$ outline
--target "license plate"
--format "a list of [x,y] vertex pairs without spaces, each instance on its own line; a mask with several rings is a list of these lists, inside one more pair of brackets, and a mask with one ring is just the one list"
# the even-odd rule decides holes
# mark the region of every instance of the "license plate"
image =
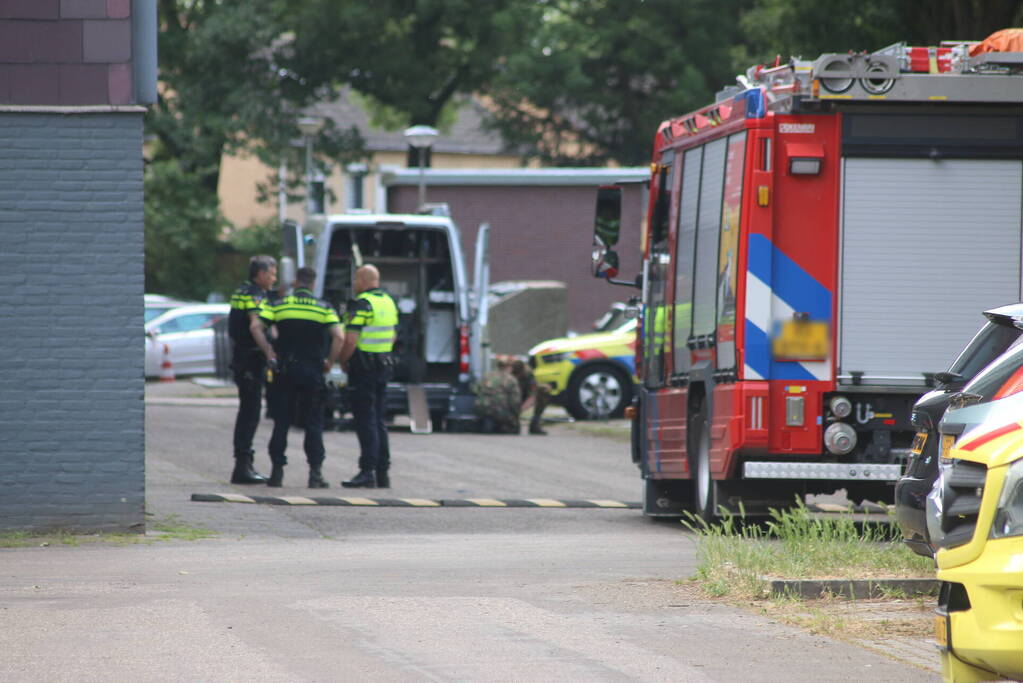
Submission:
[[956,439],[956,435],[943,435],[941,443],[941,458],[950,458],[950,453],[955,443]]
[[828,357],[830,349],[829,325],[825,322],[813,321],[790,320],[784,322],[772,343],[772,349],[774,357],[781,360],[823,360]]
[[920,455],[924,449],[928,437],[928,433],[926,430],[922,430],[917,432],[914,438],[911,448],[911,453],[914,455]]
[[934,620],[935,636],[938,646],[941,651],[949,651],[949,621],[946,615],[935,615]]

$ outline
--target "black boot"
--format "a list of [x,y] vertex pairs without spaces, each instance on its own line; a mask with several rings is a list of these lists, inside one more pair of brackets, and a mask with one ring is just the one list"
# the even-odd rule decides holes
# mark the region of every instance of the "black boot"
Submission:
[[270,478],[266,482],[267,487],[282,487],[283,483],[283,465],[273,465]]
[[346,488],[376,488],[377,484],[375,472],[370,470],[364,470],[348,481],[343,481],[342,486]]
[[236,456],[235,466],[230,480],[232,484],[262,484],[266,483],[266,478],[253,470],[252,465],[252,455],[246,456]]
[[375,474],[377,488],[390,488],[389,473],[386,471],[377,470]]
[[308,488],[320,488],[322,489],[329,488],[329,483],[323,478],[320,467],[311,468],[309,472],[308,483]]
[[531,419],[529,426],[529,434],[538,435],[546,435],[547,433],[541,426],[540,418],[536,416]]

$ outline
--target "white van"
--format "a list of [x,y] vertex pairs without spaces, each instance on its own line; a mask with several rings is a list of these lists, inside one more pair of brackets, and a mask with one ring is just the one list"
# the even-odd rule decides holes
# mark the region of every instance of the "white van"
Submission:
[[[486,253],[489,225],[481,225],[477,236],[474,284],[470,287],[458,228],[448,215],[388,214],[343,214],[312,216],[303,227],[287,223],[284,230],[284,259],[293,259],[295,267],[312,266],[317,272],[315,294],[330,301],[343,315],[353,296],[354,271],[362,264],[374,264],[381,273],[381,287],[393,297],[400,313],[394,354],[395,374],[388,386],[386,409],[388,415],[409,414],[414,432],[427,432],[435,428],[456,429],[473,421],[474,398],[470,386],[485,370],[485,335],[488,268]],[[344,389],[339,396],[341,413],[346,412]],[[435,213],[447,214],[445,206],[434,208]]]

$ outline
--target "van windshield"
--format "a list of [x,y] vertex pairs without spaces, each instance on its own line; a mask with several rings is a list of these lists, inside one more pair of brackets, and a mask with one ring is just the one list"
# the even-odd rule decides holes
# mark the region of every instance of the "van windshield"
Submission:
[[989,321],[981,328],[956,359],[949,368],[949,372],[959,375],[965,380],[969,381],[982,369],[1012,345],[1019,340],[1023,331],[1013,326]]
[[963,388],[963,392],[969,394],[976,394],[982,397],[982,402],[990,401],[997,396],[1005,383],[1013,378],[1023,365],[1023,344],[1018,336],[1014,344],[986,367]]

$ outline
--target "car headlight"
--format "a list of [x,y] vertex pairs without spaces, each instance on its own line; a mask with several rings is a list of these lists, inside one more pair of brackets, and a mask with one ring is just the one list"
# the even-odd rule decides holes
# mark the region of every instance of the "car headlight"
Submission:
[[544,355],[539,357],[540,361],[547,364],[552,363],[563,361],[569,358],[570,354],[569,352],[560,352]]
[[1003,538],[1023,535],[1023,458],[1010,465],[1004,481],[990,535],[991,538]]

